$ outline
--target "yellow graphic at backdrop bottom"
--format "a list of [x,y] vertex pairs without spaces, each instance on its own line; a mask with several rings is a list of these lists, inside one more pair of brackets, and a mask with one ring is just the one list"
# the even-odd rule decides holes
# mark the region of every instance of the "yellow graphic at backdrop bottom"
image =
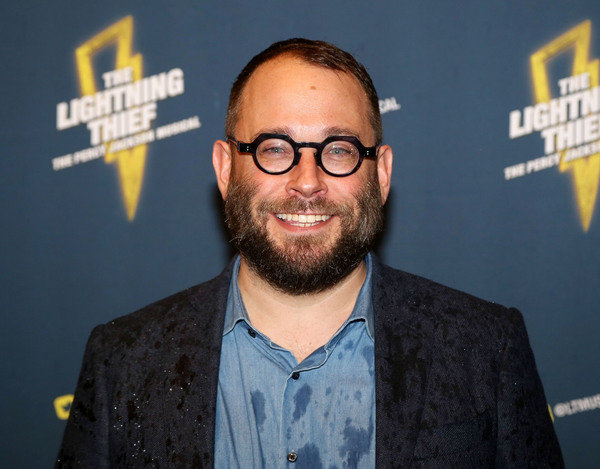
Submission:
[[[599,78],[600,60],[588,61],[591,35],[591,21],[587,20],[573,28],[543,47],[531,56],[531,65],[536,103],[551,101],[551,94],[547,69],[547,64],[551,59],[573,48],[574,56],[572,71],[573,76],[589,72],[590,82],[590,87],[599,86]],[[558,169],[562,172],[571,171],[574,184],[577,205],[580,219],[584,232],[589,229],[598,193],[598,187],[600,180],[600,153],[593,154],[587,157],[571,161],[565,161],[566,150],[561,155],[561,161]]]
[[[133,21],[132,16],[127,16],[98,34],[77,48],[75,52],[82,96],[95,94],[97,90],[92,61],[94,55],[107,46],[116,44],[116,51],[115,70],[131,67],[134,81],[141,80],[143,75],[141,54],[132,55]],[[133,221],[137,209],[143,181],[147,149],[147,145],[143,144],[127,150],[123,150],[112,153],[108,151],[105,157],[105,163],[116,163],[119,176],[120,185],[128,220]]]
[[55,398],[54,402],[54,406],[57,417],[62,420],[67,420],[69,416],[70,412],[70,408],[73,401],[74,396],[72,394],[68,394]]

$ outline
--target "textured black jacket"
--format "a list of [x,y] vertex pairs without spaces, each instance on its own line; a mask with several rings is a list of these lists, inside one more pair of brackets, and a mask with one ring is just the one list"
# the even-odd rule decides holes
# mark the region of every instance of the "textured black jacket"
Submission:
[[[564,465],[520,312],[489,303],[422,278],[392,269],[375,261],[373,265],[373,298],[375,329],[376,410],[376,459],[378,468],[558,468]],[[56,467],[83,467],[93,469],[125,467],[186,468],[213,467],[215,413],[221,339],[232,265],[219,276],[208,282],[186,290],[93,330],[89,340]]]

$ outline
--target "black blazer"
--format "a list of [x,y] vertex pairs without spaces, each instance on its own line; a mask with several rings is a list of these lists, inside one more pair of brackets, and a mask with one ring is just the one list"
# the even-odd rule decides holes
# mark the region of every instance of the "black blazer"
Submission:
[[[558,468],[564,465],[520,312],[489,303],[422,278],[392,269],[373,261],[373,298],[375,329],[376,407],[376,459],[378,468]],[[94,329],[88,344],[56,467],[106,468],[110,467],[213,468],[215,409],[222,331],[232,265],[211,281],[189,289]]]

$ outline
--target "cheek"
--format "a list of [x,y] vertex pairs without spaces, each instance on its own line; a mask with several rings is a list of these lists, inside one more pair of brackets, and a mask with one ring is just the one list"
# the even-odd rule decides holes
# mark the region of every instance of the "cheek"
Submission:
[[357,200],[367,189],[369,181],[373,179],[364,173],[358,173],[345,178],[340,178],[330,185],[329,196],[330,194],[332,200],[342,202],[351,203],[355,206]]
[[255,215],[256,207],[260,201],[267,199],[272,199],[277,194],[277,190],[280,190],[283,183],[278,183],[273,178],[276,176],[271,176],[261,172],[253,163],[250,156],[250,162],[251,166],[248,166],[248,161],[239,158],[232,168],[232,176],[231,180],[238,182],[246,186],[251,193],[247,192],[248,199],[245,201]]
[[231,177],[236,179],[239,181],[249,181],[252,177],[254,164],[251,156],[247,155],[241,155],[237,154],[232,158],[231,171]]

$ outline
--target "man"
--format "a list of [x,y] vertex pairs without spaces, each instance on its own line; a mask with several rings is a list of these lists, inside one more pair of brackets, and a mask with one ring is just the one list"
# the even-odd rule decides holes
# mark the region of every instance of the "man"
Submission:
[[377,95],[368,74],[352,56],[325,42],[294,39],[274,44],[251,60],[232,87],[226,125],[227,139],[214,143],[213,162],[233,242],[240,254],[219,277],[95,329],[89,341],[57,466],[106,467],[378,467],[459,468],[500,467],[564,467],[520,313],[381,265],[369,252],[382,224],[382,208],[390,189],[393,150],[383,142]]

